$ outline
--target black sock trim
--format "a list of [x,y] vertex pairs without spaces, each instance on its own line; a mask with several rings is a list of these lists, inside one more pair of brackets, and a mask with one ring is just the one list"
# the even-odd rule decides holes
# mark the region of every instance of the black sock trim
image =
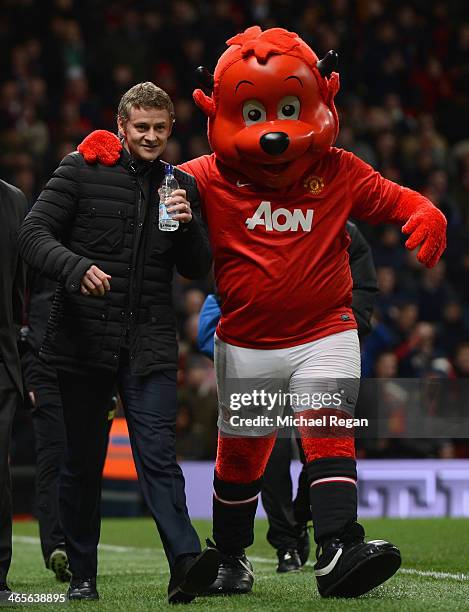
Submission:
[[335,458],[323,458],[315,460],[306,464],[305,468],[307,473],[309,483],[322,478],[335,477],[345,477],[357,480],[356,460],[354,458],[344,457],[339,457]]

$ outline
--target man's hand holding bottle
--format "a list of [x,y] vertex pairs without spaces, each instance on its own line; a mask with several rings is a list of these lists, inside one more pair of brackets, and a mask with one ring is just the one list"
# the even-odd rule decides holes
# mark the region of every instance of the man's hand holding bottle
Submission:
[[190,203],[186,198],[186,192],[183,188],[174,190],[166,201],[167,210],[170,214],[172,219],[184,223],[190,222],[192,218],[192,213]]

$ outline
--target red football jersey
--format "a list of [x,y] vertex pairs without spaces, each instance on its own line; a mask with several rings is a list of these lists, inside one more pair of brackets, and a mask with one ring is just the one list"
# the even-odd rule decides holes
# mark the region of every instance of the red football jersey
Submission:
[[178,166],[196,178],[203,202],[203,215],[208,225],[215,265],[215,278],[221,301],[222,316],[216,334],[227,343],[250,348],[269,349],[289,347],[309,342],[325,336],[357,327],[351,310],[352,282],[347,250],[350,239],[344,227],[349,216],[374,222],[394,220],[393,211],[405,188],[385,179],[353,154],[333,147],[326,155],[292,186],[278,191],[251,184],[248,179],[235,173],[217,161],[214,155],[203,156]]

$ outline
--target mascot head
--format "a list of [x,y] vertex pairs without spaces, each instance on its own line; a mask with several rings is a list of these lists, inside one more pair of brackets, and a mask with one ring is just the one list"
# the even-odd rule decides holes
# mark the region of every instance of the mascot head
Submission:
[[255,182],[272,188],[285,187],[299,179],[318,158],[326,152],[336,139],[338,131],[338,119],[333,99],[339,88],[339,75],[333,71],[338,55],[331,50],[321,62],[310,47],[294,33],[278,28],[263,31],[256,25],[227,41],[228,48],[219,59],[213,77],[204,69],[199,69],[205,92],[198,88],[194,93],[194,100],[208,117],[208,136],[211,147],[219,160],[229,167],[245,175]]

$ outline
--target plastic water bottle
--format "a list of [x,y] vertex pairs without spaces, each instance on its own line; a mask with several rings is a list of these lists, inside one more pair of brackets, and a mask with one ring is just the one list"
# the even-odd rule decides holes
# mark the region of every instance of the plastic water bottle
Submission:
[[165,167],[165,176],[158,190],[159,198],[159,229],[163,231],[174,231],[178,229],[179,225],[179,221],[172,219],[172,214],[167,211],[167,202],[173,192],[180,187],[173,174],[173,166],[168,163]]

